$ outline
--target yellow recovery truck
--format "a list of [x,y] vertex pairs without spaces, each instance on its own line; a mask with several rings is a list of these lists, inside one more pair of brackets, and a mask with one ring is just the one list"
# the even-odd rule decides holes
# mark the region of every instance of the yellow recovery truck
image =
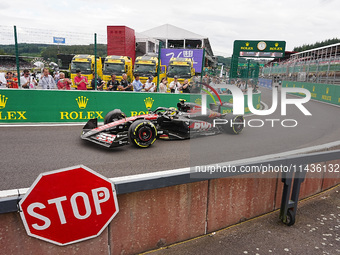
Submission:
[[[94,75],[93,75],[95,68],[95,56],[93,55],[87,55],[83,54],[85,55],[75,55],[72,60],[70,68],[72,84],[72,87],[76,88],[77,87],[74,83],[74,79],[76,75],[76,70],[80,70],[83,76],[87,77],[89,84],[87,87],[89,89],[91,88],[90,84],[91,84],[92,79],[94,79]],[[102,78],[102,62],[100,57],[97,57],[97,71],[98,77]]]
[[193,67],[193,62],[191,58],[171,58],[168,65],[167,70],[167,76],[168,84],[169,84],[174,80],[174,76],[178,76],[178,82],[183,83],[184,79],[188,79],[190,84],[191,79],[195,74],[195,70]]
[[133,67],[132,62],[130,57],[124,56],[120,56],[110,55],[105,58],[104,62],[103,75],[103,80],[104,80],[106,84],[110,79],[111,81],[111,75],[114,74],[116,75],[116,79],[120,82],[122,79],[122,74],[126,72],[129,81],[132,82],[133,80]]
[[153,81],[156,85],[157,83],[157,75],[158,65],[160,65],[160,70],[159,77],[160,81],[163,77],[166,77],[166,67],[164,64],[162,67],[161,63],[158,63],[158,58],[156,57],[146,56],[136,57],[134,68],[134,75],[138,74],[140,77],[140,81],[144,84],[147,80],[149,76],[153,76],[154,77]]

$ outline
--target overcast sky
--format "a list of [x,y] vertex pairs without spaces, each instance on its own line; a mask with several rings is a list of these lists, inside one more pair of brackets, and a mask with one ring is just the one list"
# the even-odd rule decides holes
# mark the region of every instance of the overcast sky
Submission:
[[[7,33],[12,34],[11,26],[16,25],[19,31],[26,31],[33,38],[40,36],[41,30],[65,31],[65,36],[76,32],[92,35],[95,31],[99,36],[106,34],[106,25],[124,25],[132,28],[137,32],[141,32],[163,24],[171,24],[204,36],[208,37],[213,50],[215,54],[231,55],[234,40],[283,40],[287,42],[286,49],[291,51],[294,47],[336,37],[340,38],[340,0],[287,0],[283,1],[261,0],[233,0],[203,1],[199,0],[193,1],[178,0],[158,1],[154,0],[144,1],[129,0],[125,1],[101,0],[64,0],[56,1],[34,0],[12,0],[10,1],[1,1],[0,16],[0,43],[8,43],[5,39]],[[26,28],[36,28],[31,30],[20,30],[21,27]],[[52,32],[58,36],[58,32]]]

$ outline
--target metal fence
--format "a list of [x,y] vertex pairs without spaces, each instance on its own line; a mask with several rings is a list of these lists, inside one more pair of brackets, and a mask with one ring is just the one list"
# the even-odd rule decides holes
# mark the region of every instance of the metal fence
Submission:
[[[31,73],[37,75],[42,72],[42,68],[48,68],[51,74],[57,71],[69,71],[69,62],[62,62],[66,60],[61,55],[71,56],[77,54],[82,54],[95,55],[98,57],[105,57],[107,49],[107,37],[106,33],[96,34],[98,33],[80,33],[76,31],[61,31],[22,27],[0,26],[0,73],[5,73],[9,71],[14,72],[15,77],[25,69],[31,70]],[[20,83],[20,78],[17,82]]]
[[271,66],[263,68],[261,73],[263,77],[267,78],[278,77],[282,80],[290,81],[309,82],[316,83],[335,84],[340,85],[340,56],[325,58],[315,60],[305,61],[294,61],[288,60],[287,62],[283,62],[279,64],[271,64]]

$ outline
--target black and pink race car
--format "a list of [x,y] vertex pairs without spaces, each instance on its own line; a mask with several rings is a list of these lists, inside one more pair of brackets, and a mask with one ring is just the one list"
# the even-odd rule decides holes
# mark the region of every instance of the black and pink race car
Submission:
[[177,109],[172,107],[171,108],[159,107],[153,111],[150,110],[148,114],[130,117],[126,117],[122,110],[116,109],[107,113],[104,119],[104,125],[98,127],[97,119],[90,119],[83,128],[81,138],[101,145],[109,148],[126,145],[132,143],[138,147],[145,148],[150,146],[158,139],[166,139],[170,140],[187,139],[204,135],[214,135],[222,133],[238,134],[243,130],[244,124],[244,118],[242,115],[222,114],[220,112],[221,105],[216,107],[215,111],[207,109],[207,114],[201,114],[201,106],[193,103],[185,102],[185,100],[181,100],[177,105]]

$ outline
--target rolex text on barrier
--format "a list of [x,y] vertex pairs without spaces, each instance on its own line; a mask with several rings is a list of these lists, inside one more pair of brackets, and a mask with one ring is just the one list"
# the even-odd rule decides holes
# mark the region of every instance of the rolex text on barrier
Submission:
[[59,245],[66,245],[90,239],[99,236],[119,211],[115,189],[113,184],[110,180],[88,168],[84,166],[76,166],[70,168],[53,171],[40,174],[19,204],[21,217],[28,235],[49,242]]

